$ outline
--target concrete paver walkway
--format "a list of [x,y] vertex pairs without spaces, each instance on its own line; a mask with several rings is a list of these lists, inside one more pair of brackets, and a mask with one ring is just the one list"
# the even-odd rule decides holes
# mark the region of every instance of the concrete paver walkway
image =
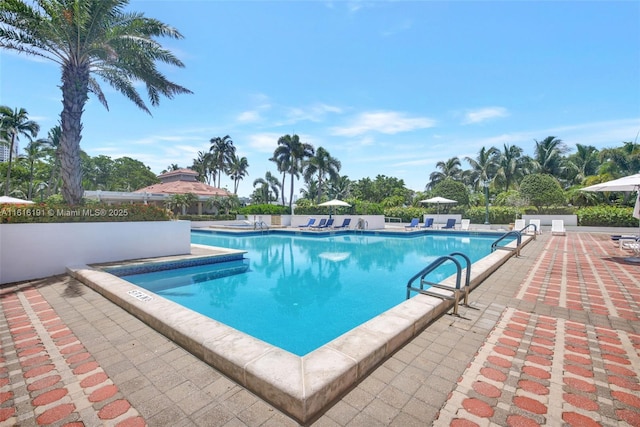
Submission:
[[[460,317],[443,316],[396,353],[316,420],[313,426],[532,426],[536,425],[601,426],[640,426],[640,266],[623,261],[627,254],[616,247],[606,234],[571,232],[564,236],[542,235],[471,293],[471,307],[460,307]],[[105,299],[67,276],[61,276],[0,288],[0,426],[21,425],[280,426],[294,426],[298,424]]]

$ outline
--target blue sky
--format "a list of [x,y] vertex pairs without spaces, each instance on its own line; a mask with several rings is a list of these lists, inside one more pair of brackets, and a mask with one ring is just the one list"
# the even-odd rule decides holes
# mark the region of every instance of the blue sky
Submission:
[[[161,40],[187,65],[184,69],[161,67],[171,80],[191,89],[195,93],[162,100],[149,117],[105,83],[102,87],[111,108],[108,112],[92,97],[85,108],[82,147],[89,155],[128,156],[142,161],[158,174],[171,163],[189,167],[199,151],[208,150],[210,138],[230,134],[239,155],[248,157],[249,174],[240,185],[239,195],[246,196],[253,192],[252,182],[269,171],[276,173],[275,164],[269,160],[281,135],[297,133],[303,141],[326,149],[343,163],[340,173],[354,180],[381,174],[403,179],[407,187],[422,192],[437,162],[454,157],[475,157],[482,147],[518,145],[531,155],[535,142],[553,134],[574,149],[577,143],[604,148],[635,140],[640,128],[640,1],[480,1],[474,2],[452,1],[147,1],[132,1],[130,8],[180,29],[184,40]],[[42,126],[41,137],[57,122],[61,108],[58,70],[56,65],[0,51],[0,104],[24,108]],[[223,176],[223,185],[232,188],[231,180]],[[295,194],[303,184],[298,180]]]

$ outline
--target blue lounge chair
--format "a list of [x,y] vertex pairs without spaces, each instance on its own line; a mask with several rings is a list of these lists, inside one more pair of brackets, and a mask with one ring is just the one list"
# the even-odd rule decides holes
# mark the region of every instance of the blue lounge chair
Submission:
[[443,229],[454,229],[456,224],[456,219],[454,218],[448,218],[447,221],[446,225],[441,228]]
[[417,228],[419,224],[419,218],[413,218],[410,224],[405,226],[405,229],[408,229]]
[[327,220],[326,218],[321,218],[319,223],[317,224],[319,225],[312,225],[309,227],[315,229],[318,228],[324,228],[325,224],[326,224]]
[[432,228],[433,226],[434,218],[426,218],[425,221],[424,225],[419,228]]
[[309,219],[308,223],[303,225],[299,225],[299,228],[307,228],[313,226],[313,225],[315,222],[315,218],[309,218]]
[[334,229],[349,228],[350,222],[351,222],[351,218],[346,218],[345,220],[344,218],[342,225],[339,226],[335,226]]
[[323,229],[330,228],[333,226],[334,220],[335,219],[331,218],[327,220],[326,221],[323,225],[322,220],[318,226],[313,227],[311,228],[318,229]]

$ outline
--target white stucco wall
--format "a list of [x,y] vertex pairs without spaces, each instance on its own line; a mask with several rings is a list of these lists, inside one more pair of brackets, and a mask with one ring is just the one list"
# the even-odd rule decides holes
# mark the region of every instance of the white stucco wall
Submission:
[[89,223],[5,224],[0,225],[0,284],[45,277],[63,273],[68,265],[99,263],[151,257],[176,255],[190,253],[190,221],[152,221],[148,222]]

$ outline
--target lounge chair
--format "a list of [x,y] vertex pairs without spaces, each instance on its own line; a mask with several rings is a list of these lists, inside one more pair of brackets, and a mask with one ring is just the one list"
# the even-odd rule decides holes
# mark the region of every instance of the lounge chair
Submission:
[[313,226],[315,222],[315,218],[309,218],[308,223],[303,225],[299,225],[299,228],[307,228]]
[[410,221],[412,222],[408,225],[405,225],[405,229],[410,229],[417,228],[419,224],[419,218],[414,218]]
[[422,228],[432,228],[433,226],[434,218],[425,218],[425,222],[423,226],[419,227]]
[[320,228],[324,228],[325,224],[326,224],[327,220],[326,218],[321,218],[319,223],[316,225],[312,225],[309,227],[313,229]]
[[514,225],[514,230],[519,232],[525,229],[526,223],[524,219],[516,219]]
[[461,222],[461,230],[464,231],[468,231],[470,227],[470,219],[462,219]]
[[327,220],[325,220],[327,221],[323,224],[321,219],[321,223],[317,226],[311,228],[315,229],[323,229],[330,228],[333,226],[334,220],[335,219],[331,218]]
[[454,218],[449,218],[448,220],[447,218],[447,223],[441,228],[444,229],[455,229],[456,221],[456,219]]
[[624,236],[619,239],[620,248],[623,249],[632,250],[634,253],[639,254],[640,252],[640,243],[637,237],[629,236]]
[[552,220],[552,227],[551,231],[552,235],[565,235],[566,233],[563,220]]
[[[540,219],[531,219],[529,222],[530,226],[531,224],[535,225],[535,233],[540,234],[542,234],[541,223]],[[530,229],[532,229],[531,226]]]
[[338,226],[335,226],[334,229],[338,229],[347,228],[348,230],[351,220],[351,218],[345,218],[342,224]]

